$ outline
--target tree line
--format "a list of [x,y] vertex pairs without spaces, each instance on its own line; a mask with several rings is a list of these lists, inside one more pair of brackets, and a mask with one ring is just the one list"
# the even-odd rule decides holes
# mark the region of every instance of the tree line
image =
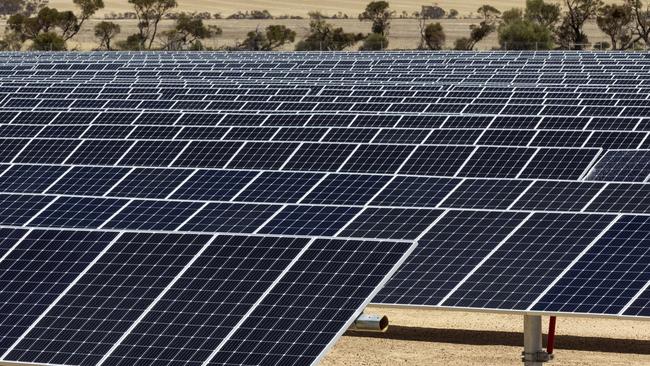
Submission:
[[[481,21],[469,27],[467,36],[456,39],[452,48],[458,50],[473,50],[479,42],[496,32],[501,49],[583,49],[590,43],[583,26],[590,20],[595,20],[599,29],[610,38],[610,42],[601,42],[594,47],[624,50],[650,46],[650,8],[639,0],[626,0],[621,4],[604,4],[602,0],[563,0],[562,5],[541,0],[527,0],[524,9],[514,8],[502,12],[491,5],[483,5],[477,9]],[[177,0],[128,0],[137,23],[137,31],[118,42],[114,40],[121,32],[120,24],[109,21],[96,23],[93,30],[100,50],[208,50],[205,40],[219,36],[223,32],[219,27],[205,24],[204,13],[174,13],[178,5]],[[387,1],[371,1],[358,16],[359,21],[370,23],[370,33],[351,33],[328,22],[330,18],[319,12],[309,12],[310,23],[307,36],[296,43],[296,32],[283,25],[271,25],[248,32],[244,40],[234,45],[219,48],[228,50],[272,51],[295,42],[295,49],[299,51],[319,50],[332,51],[347,49],[360,43],[359,50],[382,50],[388,47],[391,22],[395,15]],[[8,19],[4,38],[0,40],[0,50],[20,50],[27,47],[33,50],[66,50],[68,41],[77,35],[86,21],[105,6],[103,0],[72,0],[77,11],[61,11],[48,6],[47,0],[4,0],[0,5],[0,14],[12,14]],[[446,36],[442,24],[430,20],[445,17],[447,12],[436,6],[423,8],[423,12],[416,12],[419,28],[418,49],[440,50],[445,48]],[[160,21],[171,18],[175,23],[171,29],[160,31]],[[261,11],[260,16],[270,18],[269,12]],[[239,12],[243,18],[252,14]],[[452,11],[449,16],[456,16],[458,12]]]

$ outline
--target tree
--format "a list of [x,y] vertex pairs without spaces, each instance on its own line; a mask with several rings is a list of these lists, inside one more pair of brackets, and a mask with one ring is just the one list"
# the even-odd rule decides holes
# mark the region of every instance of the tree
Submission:
[[371,1],[366,7],[365,11],[359,15],[359,20],[363,21],[367,20],[372,22],[372,32],[380,34],[383,36],[388,36],[390,25],[390,20],[393,14],[393,12],[389,10],[389,3],[386,1]]
[[514,23],[512,22],[523,20],[523,11],[520,9],[516,8],[512,8],[512,9],[504,11],[502,14],[501,19],[502,25],[505,24]]
[[441,50],[445,44],[446,38],[442,25],[439,23],[431,23],[426,26],[422,35],[422,42],[428,49],[433,50]]
[[558,41],[564,48],[569,48],[573,45],[574,49],[579,50],[584,48],[584,44],[588,42],[588,38],[583,29],[584,24],[590,19],[594,18],[602,4],[602,0],[564,0],[567,10],[557,31]]
[[455,19],[457,18],[459,14],[458,10],[454,9],[450,9],[448,14],[448,18],[451,19]]
[[553,31],[555,25],[559,20],[561,12],[560,6],[557,4],[545,3],[544,0],[526,0],[526,7],[524,16],[527,20],[535,22],[545,27],[551,31]]
[[68,35],[64,38],[66,41],[75,36],[81,28],[84,22],[93,15],[99,10],[105,7],[103,0],[73,0],[73,2],[81,11],[80,15],[75,17],[74,25],[72,26],[73,30],[70,31]]
[[[81,10],[81,14],[78,16],[71,11],[59,11],[53,8],[45,7],[40,8],[35,16],[27,15],[28,12],[15,14],[10,17],[7,22],[7,28],[24,42],[28,40],[40,43],[34,46],[37,49],[61,49],[59,39],[60,38],[65,42],[73,37],[78,33],[86,19],[87,19],[99,9],[104,6],[102,0],[74,0],[74,2]],[[31,7],[39,7],[44,2],[31,0],[26,3]],[[58,36],[57,39],[50,34],[42,35],[44,33],[51,33]]]
[[545,27],[537,23],[520,18],[510,18],[510,21],[501,25],[498,30],[499,39],[499,43],[502,49],[511,50],[538,50],[536,49],[546,50],[551,49],[553,44],[553,38],[551,32]]
[[31,47],[32,50],[41,51],[66,51],[65,41],[62,37],[57,34],[53,32],[43,32],[45,33],[40,33],[33,39],[33,43]]
[[599,14],[596,19],[598,27],[606,34],[610,37],[611,43],[611,47],[614,49],[626,49],[633,46],[633,29],[632,25],[633,19],[633,12],[631,7],[626,4],[620,5],[610,4],[604,6],[599,10]]
[[633,15],[633,19],[634,29],[633,31],[635,38],[634,42],[641,40],[643,40],[646,46],[650,46],[650,7],[644,7],[643,3],[639,0],[626,0],[625,3],[631,7]]
[[120,27],[118,24],[111,22],[103,21],[95,25],[94,30],[95,37],[99,39],[100,43],[100,48],[104,48],[109,51],[111,50],[111,41],[116,35],[120,33]]
[[501,13],[499,10],[492,6],[487,4],[478,8],[477,12],[483,17],[486,22],[494,21]]
[[133,5],[138,23],[138,37],[131,37],[132,41],[136,40],[139,42],[138,47],[140,49],[151,48],[156,37],[159,23],[167,12],[177,6],[176,0],[128,0],[129,3]]
[[165,45],[165,49],[170,50],[183,50],[187,49],[196,50],[204,50],[201,40],[213,37],[222,33],[221,29],[215,26],[205,26],[202,17],[196,14],[189,15],[185,13],[180,13],[176,19],[176,23],[175,28],[162,34],[166,37]]
[[239,47],[240,49],[254,51],[269,51],[277,49],[288,43],[295,42],[296,32],[283,25],[270,25],[265,30],[265,32],[260,31],[259,28],[248,33],[246,38]]
[[15,13],[17,13],[23,9],[24,4],[24,0],[3,0],[0,4],[0,15],[11,15]]
[[378,51],[383,50],[388,47],[388,39],[383,35],[379,33],[371,33],[365,38],[363,43],[359,50],[362,51]]
[[474,43],[469,38],[465,37],[461,37],[461,38],[456,39],[454,43],[454,50],[460,50],[458,51],[467,50],[472,50],[474,46]]
[[335,28],[321,19],[317,18],[312,20],[310,23],[310,34],[296,45],[296,51],[312,51],[316,50],[335,51],[340,51],[352,45],[365,38],[365,35],[361,34],[347,33],[341,27]]

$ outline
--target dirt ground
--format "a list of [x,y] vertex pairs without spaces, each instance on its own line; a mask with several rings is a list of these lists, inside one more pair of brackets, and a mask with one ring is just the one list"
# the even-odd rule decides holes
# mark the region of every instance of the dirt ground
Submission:
[[[523,317],[519,315],[508,315],[416,309],[392,309],[368,307],[367,313],[388,315],[391,324],[386,334],[347,332],[323,360],[322,366],[347,366],[446,365],[522,365],[520,358],[523,345]],[[593,318],[559,317],[557,321],[555,360],[548,365],[567,365],[650,366],[650,322],[644,321]],[[549,319],[543,318],[545,330]]]

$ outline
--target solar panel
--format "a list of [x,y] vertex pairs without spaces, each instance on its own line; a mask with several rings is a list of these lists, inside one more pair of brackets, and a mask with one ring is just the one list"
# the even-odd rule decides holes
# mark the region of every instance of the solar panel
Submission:
[[[502,52],[474,53],[216,53],[12,53],[0,54],[0,235],[0,265],[9,269],[0,276],[8,317],[1,321],[0,359],[27,363],[124,365],[129,364],[315,364],[370,300],[380,304],[544,313],[649,317],[650,291],[647,275],[648,145],[646,58],[634,53]],[[20,264],[36,273],[23,290],[15,288],[25,275],[13,270]],[[48,266],[27,262],[32,256]],[[406,259],[415,241],[419,247]]]

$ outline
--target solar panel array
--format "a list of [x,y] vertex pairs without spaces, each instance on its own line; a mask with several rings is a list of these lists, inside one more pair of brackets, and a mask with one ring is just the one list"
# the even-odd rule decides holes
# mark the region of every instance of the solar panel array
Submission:
[[[383,53],[0,53],[0,224],[3,242],[0,248],[1,283],[4,338],[0,338],[0,360],[77,365],[166,364],[302,364],[316,362],[371,298],[376,304],[499,311],[650,318],[650,106],[650,55],[639,53],[538,52],[452,53],[387,52]],[[416,242],[418,246],[394,273]]]

